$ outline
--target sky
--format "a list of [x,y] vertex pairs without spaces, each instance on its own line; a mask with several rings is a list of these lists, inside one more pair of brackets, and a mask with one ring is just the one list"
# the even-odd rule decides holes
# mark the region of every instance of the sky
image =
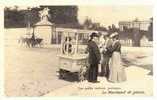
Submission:
[[92,19],[93,22],[99,22],[101,25],[106,26],[113,24],[115,24],[117,26],[119,21],[131,21],[135,19],[136,18],[138,18],[140,20],[149,20],[153,15],[153,6],[139,5],[130,5],[126,6],[128,5],[110,6],[106,6],[107,5],[103,6],[79,6],[78,17],[80,23],[83,23],[84,21],[87,17]]
[[[80,23],[83,23],[84,21],[87,17],[91,19],[92,19],[93,22],[98,22],[102,25],[106,27],[110,25],[115,24],[117,26],[118,26],[118,22],[121,21],[131,21],[135,19],[136,18],[138,18],[140,20],[149,20],[153,15],[153,6],[147,5],[114,5],[116,6],[112,5],[95,5],[91,6],[93,5],[88,6],[90,5],[87,5],[83,6],[78,6],[78,19]],[[22,6],[20,6],[19,9],[25,9],[28,7]]]

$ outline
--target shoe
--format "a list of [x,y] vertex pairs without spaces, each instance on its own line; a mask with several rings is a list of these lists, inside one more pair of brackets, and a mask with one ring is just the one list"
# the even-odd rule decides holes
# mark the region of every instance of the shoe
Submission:
[[105,76],[105,74],[103,73],[98,74],[101,76]]
[[88,82],[92,82],[94,81],[88,80]]

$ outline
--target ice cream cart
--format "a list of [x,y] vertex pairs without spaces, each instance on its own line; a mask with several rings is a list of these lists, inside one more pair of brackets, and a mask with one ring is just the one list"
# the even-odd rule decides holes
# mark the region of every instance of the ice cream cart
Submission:
[[[88,54],[85,54],[85,52],[80,53],[81,49],[82,48],[83,48],[81,44],[79,43],[78,36],[79,32],[78,34],[77,31],[73,34],[76,34],[72,37],[68,36],[62,36],[62,39],[60,49],[61,54],[59,55],[58,56],[59,60],[59,64],[58,69],[59,67],[59,77],[60,79],[64,79],[66,74],[69,73],[76,74],[78,78],[79,81],[85,80],[86,79],[87,67],[87,60]],[[84,50],[86,47],[87,46],[84,46]]]

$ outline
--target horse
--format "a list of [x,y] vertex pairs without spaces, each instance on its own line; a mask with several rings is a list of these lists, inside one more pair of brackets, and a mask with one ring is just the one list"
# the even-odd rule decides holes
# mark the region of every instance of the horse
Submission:
[[41,38],[32,39],[34,38],[29,38],[25,37],[27,38],[21,37],[18,41],[19,44],[21,41],[21,44],[24,44],[30,48],[31,47],[35,47],[37,44],[40,48],[41,46],[41,44],[43,39]]
[[18,44],[19,42],[22,46],[23,44],[26,45],[29,38],[25,37],[20,37],[18,40]]
[[[37,44],[40,48],[41,47],[43,39],[41,38],[35,38],[37,39],[32,40],[34,39],[30,40],[32,48],[33,46],[34,48]],[[29,41],[28,40],[28,42],[29,42]]]

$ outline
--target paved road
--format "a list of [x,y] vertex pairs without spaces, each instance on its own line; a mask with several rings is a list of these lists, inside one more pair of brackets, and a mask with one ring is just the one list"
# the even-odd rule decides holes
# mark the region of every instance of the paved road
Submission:
[[45,94],[57,88],[63,87],[63,86],[71,84],[72,82],[64,80],[59,80],[57,74],[56,75],[58,60],[57,55],[59,52],[59,50],[55,48],[29,48],[13,46],[6,46],[5,49],[5,92],[7,96],[40,96]]

